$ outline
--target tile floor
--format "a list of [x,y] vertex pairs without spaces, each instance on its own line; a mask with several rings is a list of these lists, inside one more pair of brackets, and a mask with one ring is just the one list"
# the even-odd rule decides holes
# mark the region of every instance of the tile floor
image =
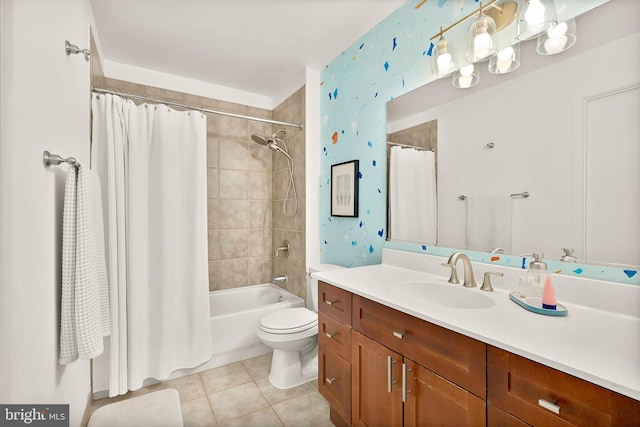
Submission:
[[317,380],[292,389],[282,390],[273,387],[268,379],[271,357],[271,353],[250,359],[147,387],[117,398],[94,401],[90,409],[91,413],[100,406],[162,389],[173,388],[179,391],[184,423],[184,427],[306,427],[334,426],[329,420],[329,405],[317,391]]

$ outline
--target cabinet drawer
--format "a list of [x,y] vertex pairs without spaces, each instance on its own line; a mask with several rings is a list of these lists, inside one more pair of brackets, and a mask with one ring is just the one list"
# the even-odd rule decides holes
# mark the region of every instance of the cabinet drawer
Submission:
[[350,326],[351,324],[352,294],[349,292],[323,282],[319,280],[318,285],[318,308],[319,312],[324,313],[345,324]]
[[351,423],[351,364],[321,343],[318,348],[318,361],[319,365],[318,388],[320,393],[327,401],[330,405],[347,423]]
[[448,380],[484,399],[486,398],[486,344],[361,297],[353,295],[353,328],[422,365]]
[[509,413],[532,425],[559,426],[579,425],[610,426],[623,426],[640,425],[640,402],[549,367],[488,345],[487,358],[488,400]]
[[347,360],[351,360],[351,328],[343,323],[339,322],[331,317],[323,313],[318,313],[318,322],[319,342],[323,344],[343,358]]

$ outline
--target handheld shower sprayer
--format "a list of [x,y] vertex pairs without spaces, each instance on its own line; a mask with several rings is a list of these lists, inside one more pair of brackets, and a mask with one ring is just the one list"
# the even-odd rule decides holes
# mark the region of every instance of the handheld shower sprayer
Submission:
[[[298,202],[294,179],[294,162],[292,157],[288,154],[288,150],[285,141],[279,138],[280,134],[286,134],[286,129],[280,129],[274,133],[271,137],[267,137],[257,134],[253,134],[251,137],[253,141],[261,145],[267,146],[272,151],[284,154],[288,160],[289,182],[283,202],[283,213],[285,217],[292,217],[297,213],[298,207]],[[295,205],[294,210],[292,214],[288,214],[286,208],[290,190],[293,190]]]

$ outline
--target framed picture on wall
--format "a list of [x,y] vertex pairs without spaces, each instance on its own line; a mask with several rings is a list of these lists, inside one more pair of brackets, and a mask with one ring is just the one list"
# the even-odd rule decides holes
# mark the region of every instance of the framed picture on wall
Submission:
[[348,217],[358,217],[358,186],[359,160],[353,160],[347,162],[331,165],[331,216]]

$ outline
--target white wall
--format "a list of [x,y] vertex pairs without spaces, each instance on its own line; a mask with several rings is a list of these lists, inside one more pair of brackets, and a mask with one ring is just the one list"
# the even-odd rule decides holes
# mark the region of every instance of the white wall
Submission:
[[306,262],[307,266],[316,265],[320,263],[320,189],[320,159],[321,155],[320,132],[320,71],[308,67],[306,71],[305,122],[306,158],[305,162],[306,174],[306,228]]
[[89,161],[89,63],[80,55],[66,56],[64,50],[65,39],[85,49],[89,46],[90,7],[87,0],[0,0],[1,58],[0,93],[0,341],[0,402],[25,404],[70,403],[71,426],[80,425],[90,389],[89,362],[79,361],[65,367],[57,364],[61,267],[61,228],[64,179],[64,167],[43,168],[42,150],[66,156],[73,156],[82,162]]

